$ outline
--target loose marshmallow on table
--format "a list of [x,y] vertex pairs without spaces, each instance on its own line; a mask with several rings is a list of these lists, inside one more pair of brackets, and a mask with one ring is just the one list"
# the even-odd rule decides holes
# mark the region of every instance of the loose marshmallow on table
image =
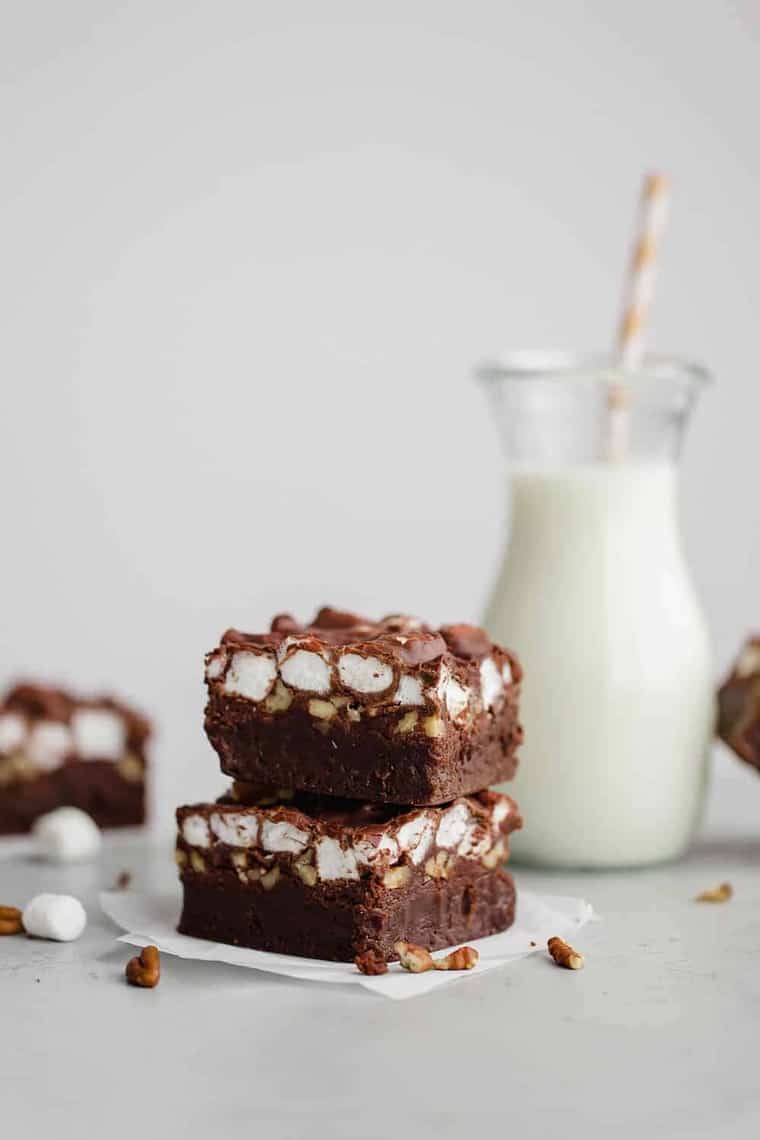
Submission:
[[96,824],[86,812],[74,807],[61,807],[37,819],[31,831],[39,854],[50,861],[62,863],[94,859],[100,851],[101,843],[101,834]]
[[28,903],[23,912],[22,920],[26,933],[36,937],[65,942],[77,939],[84,931],[87,919],[86,912],[80,901],[73,896],[52,894],[47,893],[36,896]]

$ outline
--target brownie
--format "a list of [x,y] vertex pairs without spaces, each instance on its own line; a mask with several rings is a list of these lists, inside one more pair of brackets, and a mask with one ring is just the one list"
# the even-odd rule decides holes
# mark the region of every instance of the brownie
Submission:
[[481,628],[460,624],[434,630],[409,616],[391,616],[376,622],[326,607],[305,627],[286,614],[275,618],[268,634],[248,634],[229,629],[206,659],[207,706],[204,726],[224,772],[239,780],[268,783],[326,794],[394,804],[437,804],[513,777],[523,733],[517,717],[522,670],[513,653],[493,644]]
[[12,688],[0,703],[0,835],[27,833],[38,817],[60,806],[76,806],[87,812],[101,828],[138,825],[145,820],[145,787],[146,747],[150,732],[149,722],[132,708],[110,697],[80,698],[64,690],[25,682]]
[[327,799],[305,793],[274,802],[240,803],[228,796],[218,803],[179,807],[177,853],[184,898],[178,931],[196,937],[309,958],[348,961],[369,950],[391,961],[394,943],[402,938],[435,950],[504,930],[514,921],[515,885],[501,867],[508,855],[508,835],[522,825],[517,805],[507,796],[483,791],[436,808],[400,807]]
[[719,690],[719,736],[743,759],[760,771],[760,636],[754,636],[747,640],[731,672]]

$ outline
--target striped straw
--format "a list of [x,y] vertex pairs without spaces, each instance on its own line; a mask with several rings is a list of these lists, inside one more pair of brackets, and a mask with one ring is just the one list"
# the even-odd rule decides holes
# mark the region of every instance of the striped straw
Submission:
[[[669,182],[663,174],[649,174],[644,178],[640,202],[637,232],[626,281],[623,311],[618,333],[617,348],[620,366],[623,371],[634,371],[640,366],[643,358],[646,322],[654,293],[658,263],[659,245],[666,221],[669,203]],[[610,384],[609,399],[609,453],[611,458],[621,460],[627,451],[629,428],[627,409],[630,396],[629,388],[623,381]]]

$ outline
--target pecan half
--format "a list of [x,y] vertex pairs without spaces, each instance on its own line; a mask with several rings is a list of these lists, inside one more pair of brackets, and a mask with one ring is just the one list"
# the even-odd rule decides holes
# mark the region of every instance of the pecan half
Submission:
[[22,919],[22,911],[15,907],[2,905],[0,908],[0,936],[22,933],[24,929]]
[[151,945],[144,948],[139,955],[129,960],[126,967],[126,977],[129,984],[144,988],[153,988],[158,985],[160,978],[160,956],[158,947]]

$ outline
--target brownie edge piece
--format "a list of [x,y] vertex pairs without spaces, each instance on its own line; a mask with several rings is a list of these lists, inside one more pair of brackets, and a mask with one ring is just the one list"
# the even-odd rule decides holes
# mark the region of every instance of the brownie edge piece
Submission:
[[204,726],[224,772],[238,780],[394,804],[437,804],[513,777],[523,732],[517,717],[522,670],[514,654],[493,644],[481,628],[454,624],[435,631],[417,619],[396,615],[377,622],[332,609],[322,609],[307,627],[285,614],[275,618],[268,634],[246,634],[229,629],[206,659],[207,708]]
[[303,957],[349,962],[367,950],[393,960],[393,944],[401,938],[436,950],[507,929],[514,919],[515,885],[501,867],[508,855],[508,834],[522,824],[517,806],[508,796],[485,792],[440,807],[395,809],[364,803],[320,800],[306,795],[278,804],[243,805],[228,801],[178,808],[177,856],[184,896],[179,932],[201,938]]
[[735,752],[742,759],[760,771],[760,636],[756,635],[747,640],[731,672],[719,690],[719,735]]

